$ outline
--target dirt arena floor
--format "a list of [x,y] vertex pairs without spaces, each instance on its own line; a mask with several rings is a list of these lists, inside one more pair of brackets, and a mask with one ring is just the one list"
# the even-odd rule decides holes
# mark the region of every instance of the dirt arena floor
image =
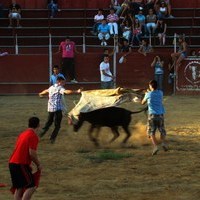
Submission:
[[[200,194],[200,97],[171,96],[167,96],[163,99],[166,110],[165,120],[170,150],[166,153],[161,149],[157,156],[151,156],[152,147],[150,141],[146,136],[145,130],[146,116],[142,113],[133,115],[131,125],[132,135],[126,147],[122,148],[120,144],[126,134],[120,129],[121,136],[112,144],[107,144],[112,135],[109,129],[105,128],[101,130],[100,138],[101,148],[95,148],[88,138],[87,131],[89,126],[86,122],[79,133],[73,133],[72,126],[67,125],[66,117],[63,118],[61,129],[55,144],[49,144],[49,134],[45,135],[40,142],[38,152],[43,168],[40,185],[33,197],[33,200],[200,200]],[[9,191],[11,183],[8,168],[8,160],[13,148],[17,135],[27,127],[27,120],[30,116],[35,115],[41,119],[41,127],[47,119],[47,98],[40,99],[36,96],[1,96],[0,101],[1,105],[0,120],[0,184],[5,184],[5,187],[0,187],[0,200],[9,200],[14,198]],[[99,155],[107,153],[122,155],[121,159],[100,159]],[[78,101],[80,96],[67,96],[68,109],[70,110],[73,106],[73,100]],[[122,106],[132,110],[136,110],[142,107],[135,103],[127,103]]]

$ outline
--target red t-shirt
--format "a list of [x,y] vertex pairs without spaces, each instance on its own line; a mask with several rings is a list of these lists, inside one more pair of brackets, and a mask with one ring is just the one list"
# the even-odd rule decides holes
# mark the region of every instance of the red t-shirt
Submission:
[[32,129],[29,128],[23,132],[18,136],[14,151],[13,152],[9,160],[9,163],[21,164],[25,164],[30,165],[31,163],[31,159],[29,153],[29,149],[37,150],[37,146],[38,146],[39,139],[37,135]]
[[72,41],[66,42],[64,41],[60,43],[60,47],[62,50],[62,58],[74,58],[75,47],[75,43]]

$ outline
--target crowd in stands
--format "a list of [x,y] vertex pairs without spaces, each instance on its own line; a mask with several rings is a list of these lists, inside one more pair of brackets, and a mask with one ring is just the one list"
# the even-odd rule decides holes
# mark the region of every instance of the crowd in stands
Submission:
[[[166,21],[167,18],[174,18],[171,14],[171,5],[169,0],[125,0],[121,3],[117,0],[111,0],[110,5],[110,12],[106,17],[102,9],[99,9],[97,14],[94,17],[94,25],[91,33],[96,36],[97,34],[102,46],[106,46],[108,44],[104,40],[108,40],[113,37],[117,37],[128,40],[128,43],[133,46],[141,45],[142,41],[141,42],[142,37],[147,39],[153,37],[158,36],[159,40],[159,45],[165,45],[166,37],[167,26]],[[106,26],[106,30],[102,29],[102,23],[104,28]],[[109,25],[109,32],[108,30]],[[104,35],[104,37],[101,36]]]

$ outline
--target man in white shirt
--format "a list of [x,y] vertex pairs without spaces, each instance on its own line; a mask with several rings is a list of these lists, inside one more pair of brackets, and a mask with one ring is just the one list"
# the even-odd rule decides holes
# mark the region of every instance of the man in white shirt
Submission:
[[114,77],[111,72],[110,70],[109,57],[110,56],[106,55],[105,54],[103,62],[100,63],[100,67],[101,83],[101,88],[104,89],[112,89],[113,87],[113,83]]
[[50,137],[50,142],[53,144],[55,141],[57,136],[60,129],[62,118],[62,111],[64,110],[63,95],[67,94],[77,94],[81,93],[81,89],[75,90],[68,90],[64,88],[65,82],[65,81],[64,77],[57,77],[57,83],[53,85],[39,93],[39,96],[42,97],[47,94],[48,94],[48,117],[47,121],[45,125],[42,129],[41,133],[38,135],[41,137],[43,137],[49,129],[52,124],[54,123],[55,126],[53,131]]
[[97,15],[94,16],[94,20],[95,24],[94,24],[91,32],[93,35],[97,35],[98,29],[98,27],[101,23],[104,18],[104,15],[102,14],[103,10],[101,9],[99,9]]

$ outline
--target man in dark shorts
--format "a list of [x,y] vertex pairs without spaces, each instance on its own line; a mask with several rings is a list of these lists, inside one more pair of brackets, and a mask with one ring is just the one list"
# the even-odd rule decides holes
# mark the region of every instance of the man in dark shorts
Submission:
[[40,125],[40,121],[39,118],[35,117],[31,117],[29,120],[28,125],[28,129],[27,129],[18,136],[16,144],[13,152],[9,160],[9,168],[11,176],[13,186],[11,187],[15,189],[14,195],[14,199],[16,200],[23,199],[31,199],[31,198],[33,194],[36,189],[36,187],[33,176],[32,171],[30,166],[32,162],[35,164],[38,170],[41,170],[41,166],[37,155],[37,150],[39,139],[36,133],[37,133],[38,130]]
[[153,80],[149,82],[149,89],[145,95],[141,103],[143,104],[147,103],[148,105],[148,114],[147,131],[149,138],[151,138],[154,147],[153,148],[152,156],[157,154],[159,150],[158,146],[158,142],[155,135],[157,129],[159,130],[160,134],[160,138],[162,142],[162,146],[165,152],[166,151],[168,150],[168,147],[165,140],[166,136],[166,131],[164,125],[164,115],[163,115],[165,112],[164,107],[162,102],[163,100],[163,93],[161,90],[157,90],[157,81]]

